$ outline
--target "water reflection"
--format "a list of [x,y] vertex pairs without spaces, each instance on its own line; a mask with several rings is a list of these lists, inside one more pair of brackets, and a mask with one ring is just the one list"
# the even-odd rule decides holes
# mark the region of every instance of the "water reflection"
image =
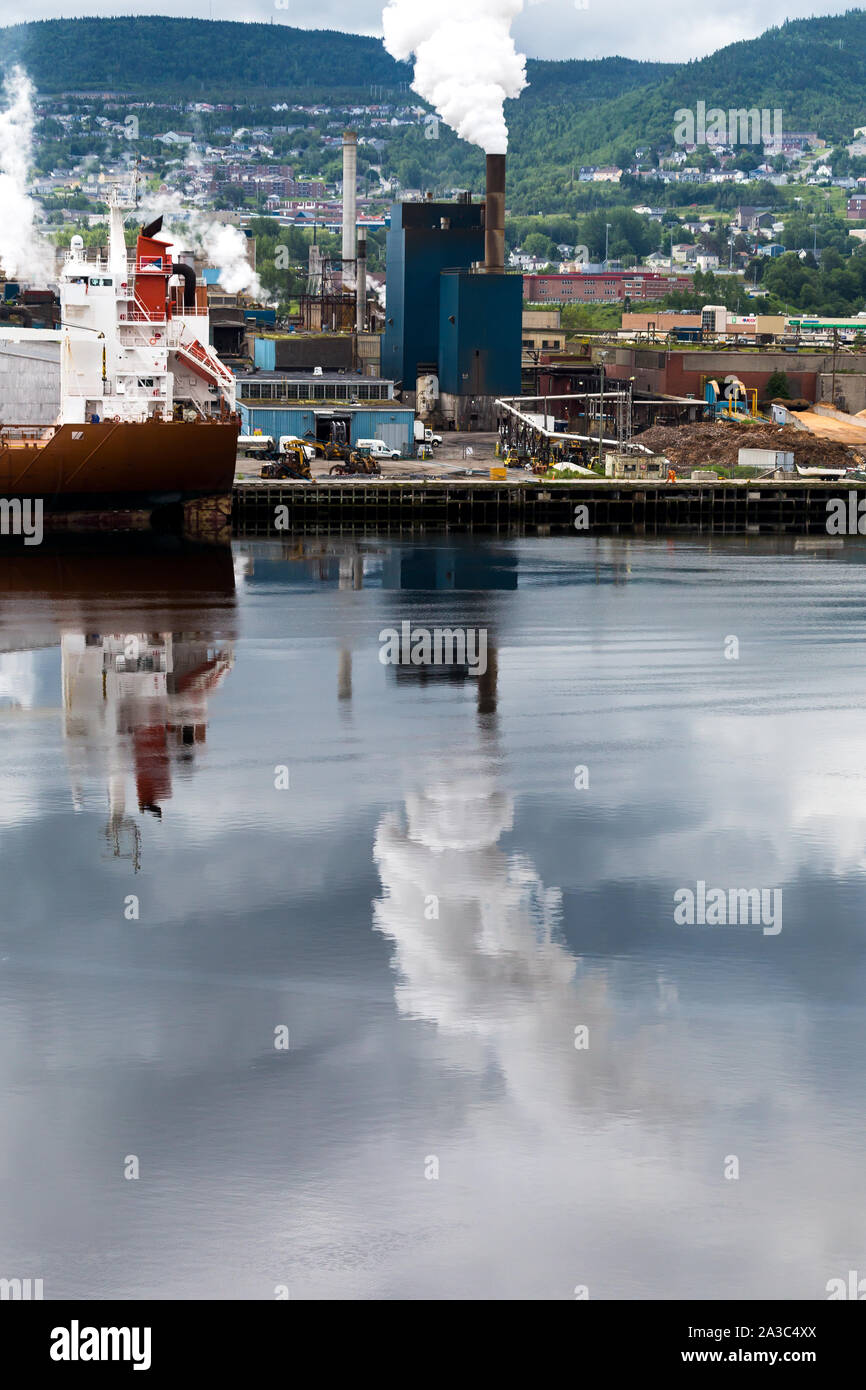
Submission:
[[172,797],[172,769],[189,774],[197,751],[206,741],[208,697],[217,690],[234,664],[233,646],[198,634],[148,633],[98,634],[66,633],[61,637],[64,732],[74,808],[82,809],[88,784],[104,782],[108,787],[109,811],[106,839],[116,857],[130,858],[137,872],[140,859],[140,834],[137,822],[127,812],[127,787],[133,777],[138,811],[162,818],[163,804]]
[[[802,557],[765,542],[459,541],[322,537],[297,544],[245,543],[233,553],[57,554],[18,561],[0,600],[0,864],[6,897],[0,933],[0,1211],[6,1275],[46,1276],[46,1296],[270,1298],[283,1281],[295,1297],[567,1297],[580,1281],[597,1297],[823,1297],[824,1283],[862,1260],[863,834],[861,763],[866,577],[862,564]],[[675,928],[671,890],[695,881],[784,884],[786,925],[780,937]],[[378,632],[403,622],[487,629],[488,671],[442,683],[379,664]],[[141,835],[140,921],[124,918]],[[119,1160],[130,1151],[146,1156],[140,1186],[123,1183]],[[425,1182],[423,1156],[442,1154],[442,1181]],[[724,662],[726,633],[740,633],[741,660]],[[723,1158],[741,1157],[742,1182],[724,1181]],[[291,765],[290,791],[275,791],[274,766]],[[589,792],[574,790],[576,762],[591,768]],[[274,1026],[290,1027],[290,1051],[274,1051]]]
[[[37,691],[36,653],[59,645],[63,740],[73,808],[81,812],[92,798],[109,799],[105,836],[108,853],[140,870],[141,832],[136,813],[161,819],[177,776],[189,776],[207,737],[208,702],[234,666],[234,570],[230,548],[189,546],[155,537],[131,536],[98,544],[67,538],[30,552],[0,551],[0,578],[4,599],[0,622],[0,717],[51,715],[53,704],[36,709]],[[214,620],[207,630],[154,630],[158,623],[201,622]],[[19,629],[21,609],[27,614],[26,632]]]
[[[603,980],[584,981],[577,991],[579,962],[562,939],[562,893],[557,886],[545,886],[530,856],[519,849],[506,852],[498,842],[514,829],[514,799],[502,785],[497,716],[499,663],[495,644],[486,674],[478,684],[476,746],[459,757],[446,755],[429,768],[418,789],[407,793],[401,813],[389,809],[379,820],[373,851],[383,891],[373,906],[373,926],[392,943],[396,1006],[405,1019],[433,1023],[444,1038],[452,1041],[460,1068],[483,1074],[492,1060],[518,1104],[530,1112],[544,1110],[549,1121],[565,1122],[570,1099],[589,1087],[590,1073],[574,1065],[574,1029],[592,1029],[597,1047],[601,1028],[609,1021]],[[465,671],[452,678],[466,680]]]

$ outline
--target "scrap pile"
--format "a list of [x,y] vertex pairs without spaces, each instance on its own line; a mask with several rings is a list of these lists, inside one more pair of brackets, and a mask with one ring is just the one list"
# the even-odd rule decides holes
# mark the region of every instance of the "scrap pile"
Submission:
[[635,436],[635,441],[657,453],[667,457],[677,472],[687,476],[692,469],[737,466],[739,448],[771,449],[793,451],[796,463],[806,466],[843,467],[866,466],[866,450],[819,439],[809,433],[790,426],[774,426],[770,424],[743,425],[704,422],[677,427],[655,426]]

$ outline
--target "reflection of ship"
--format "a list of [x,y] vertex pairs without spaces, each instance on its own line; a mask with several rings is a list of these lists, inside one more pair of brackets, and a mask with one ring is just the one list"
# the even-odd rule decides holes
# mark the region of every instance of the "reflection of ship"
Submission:
[[74,237],[61,277],[61,407],[57,425],[48,429],[7,425],[0,432],[0,491],[6,497],[41,498],[47,505],[66,509],[118,505],[144,507],[231,493],[240,423],[235,413],[235,379],[209,346],[206,290],[197,286],[193,268],[173,261],[169,244],[157,238],[162,219],[143,229],[137,239],[134,266],[128,267],[123,214],[134,204],[116,194],[111,201],[109,254],[106,262],[87,261],[81,237]]
[[130,858],[138,868],[140,833],[136,821],[126,813],[129,774],[134,777],[138,810],[161,818],[163,805],[172,795],[172,767],[188,765],[206,738],[207,698],[218,688],[233,664],[232,645],[197,634],[146,633],[97,635],[65,634],[61,639],[64,725],[75,809],[83,807],[87,781],[108,782],[110,814],[105,834],[115,856]]
[[[122,611],[124,625],[133,630],[210,630],[229,636],[235,629],[235,579],[230,546],[200,545],[148,532],[136,532],[123,535],[55,536],[37,548],[0,548],[0,592],[9,602],[0,609],[0,649],[25,648],[56,643],[62,630],[115,631]],[[6,642],[7,624],[14,624]]]

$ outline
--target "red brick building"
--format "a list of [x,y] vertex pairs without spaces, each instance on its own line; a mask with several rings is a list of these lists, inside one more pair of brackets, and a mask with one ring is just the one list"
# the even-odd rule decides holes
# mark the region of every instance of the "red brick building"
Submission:
[[524,276],[524,300],[535,303],[618,303],[626,299],[642,301],[660,299],[671,293],[690,291],[694,285],[690,275],[633,270],[629,271],[604,272],[600,274],[572,273]]
[[618,347],[609,352],[605,370],[610,379],[634,380],[635,388],[676,396],[694,395],[702,400],[706,379],[715,379],[721,383],[729,375],[735,375],[748,388],[756,388],[760,399],[774,371],[786,373],[792,396],[815,401],[819,373],[829,370],[830,355],[816,352],[793,355],[769,349],[759,354],[712,349],[680,351],[663,349]]

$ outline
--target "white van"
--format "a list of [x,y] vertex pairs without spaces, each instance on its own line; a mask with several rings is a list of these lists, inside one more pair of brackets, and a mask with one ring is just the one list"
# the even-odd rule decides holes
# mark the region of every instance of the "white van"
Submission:
[[402,456],[400,451],[392,448],[379,438],[373,439],[359,439],[353,447],[360,450],[368,450],[372,458],[377,459],[399,460]]

